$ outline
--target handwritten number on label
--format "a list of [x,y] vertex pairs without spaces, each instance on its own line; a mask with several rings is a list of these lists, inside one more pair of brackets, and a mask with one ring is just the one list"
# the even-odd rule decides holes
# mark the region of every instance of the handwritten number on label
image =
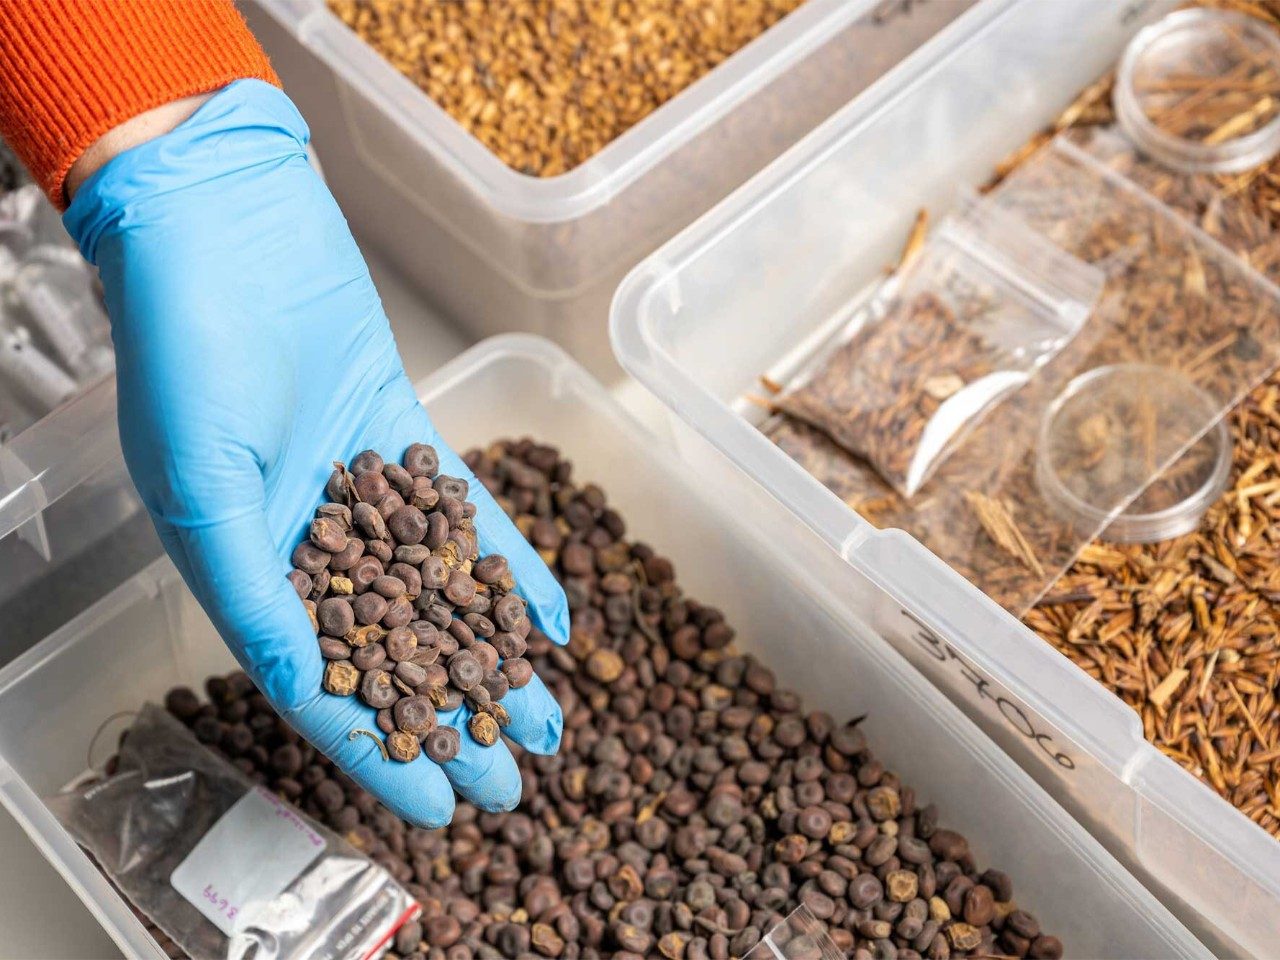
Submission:
[[932,657],[940,663],[954,663],[962,676],[973,685],[980,701],[990,701],[1007,724],[1025,738],[1034,742],[1056,765],[1068,770],[1075,770],[1075,762],[1068,754],[1056,748],[1051,735],[1037,730],[1032,720],[1021,706],[995,690],[991,682],[959,655],[951,645],[938,636],[910,612],[902,609],[901,613],[916,626],[911,636]]

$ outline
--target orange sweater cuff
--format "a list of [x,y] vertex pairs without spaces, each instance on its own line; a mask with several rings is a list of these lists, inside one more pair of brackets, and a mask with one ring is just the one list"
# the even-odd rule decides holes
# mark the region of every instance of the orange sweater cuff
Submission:
[[229,0],[0,0],[0,134],[59,209],[65,208],[63,185],[68,170],[85,149],[110,129],[143,112],[181,98],[215,90],[237,79],[254,78],[280,85],[266,56]]

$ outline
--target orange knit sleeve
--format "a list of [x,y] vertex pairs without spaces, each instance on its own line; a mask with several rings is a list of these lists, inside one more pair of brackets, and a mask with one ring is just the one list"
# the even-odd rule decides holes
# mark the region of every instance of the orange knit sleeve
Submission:
[[236,79],[255,78],[279,85],[266,56],[229,0],[0,0],[0,134],[59,209],[65,206],[63,182],[74,161],[105,132],[140,113],[184,97],[215,90]]

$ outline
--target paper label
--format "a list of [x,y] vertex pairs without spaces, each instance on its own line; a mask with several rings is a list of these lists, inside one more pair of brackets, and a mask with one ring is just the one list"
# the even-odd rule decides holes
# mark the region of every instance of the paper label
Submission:
[[301,815],[263,787],[255,787],[234,804],[213,826],[172,873],[169,881],[175,890],[229,937],[243,928],[261,906],[277,898],[325,848],[325,841],[303,821]]

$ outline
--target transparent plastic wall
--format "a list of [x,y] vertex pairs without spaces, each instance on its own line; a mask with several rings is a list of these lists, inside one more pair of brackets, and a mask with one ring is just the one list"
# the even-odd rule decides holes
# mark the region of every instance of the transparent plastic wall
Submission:
[[[1209,957],[1203,947],[1085,831],[999,749],[881,639],[862,617],[861,604],[844,591],[845,565],[810,534],[787,524],[784,512],[757,501],[748,482],[713,487],[625,414],[604,388],[559,350],[541,339],[511,335],[479,345],[420,386],[420,393],[446,439],[459,448],[509,435],[529,435],[559,446],[574,461],[576,476],[598,482],[629,525],[629,536],[650,541],[672,559],[689,594],[720,606],[738,629],[741,649],[758,655],[813,706],[843,719],[866,712],[863,728],[878,757],[923,797],[938,802],[941,822],[967,835],[978,862],[999,865],[1013,877],[1017,902],[1063,939],[1070,957]],[[82,773],[94,738],[108,751],[117,727],[98,731],[104,718],[160,696],[173,684],[199,685],[209,673],[229,669],[232,660],[167,560],[156,563],[0,673],[0,801],[6,805],[129,956],[162,957],[133,916],[56,823],[40,798]],[[741,523],[742,510],[757,510],[758,524]]]
[[968,13],[750,182],[634,270],[617,293],[611,314],[615,349],[622,364],[656,394],[671,412],[671,435],[705,483],[729,485],[741,470],[848,562],[847,587],[877,631],[889,639],[1223,954],[1274,955],[1280,931],[1280,844],[1145,741],[1137,715],[901,530],[876,530],[762,435],[744,394],[758,391],[759,376],[807,348],[896,261],[918,210],[926,207],[935,221],[953,208],[965,191],[987,183],[1000,160],[1046,126],[1087,86],[1113,66],[1136,31],[1173,9],[1172,3],[991,0]]

